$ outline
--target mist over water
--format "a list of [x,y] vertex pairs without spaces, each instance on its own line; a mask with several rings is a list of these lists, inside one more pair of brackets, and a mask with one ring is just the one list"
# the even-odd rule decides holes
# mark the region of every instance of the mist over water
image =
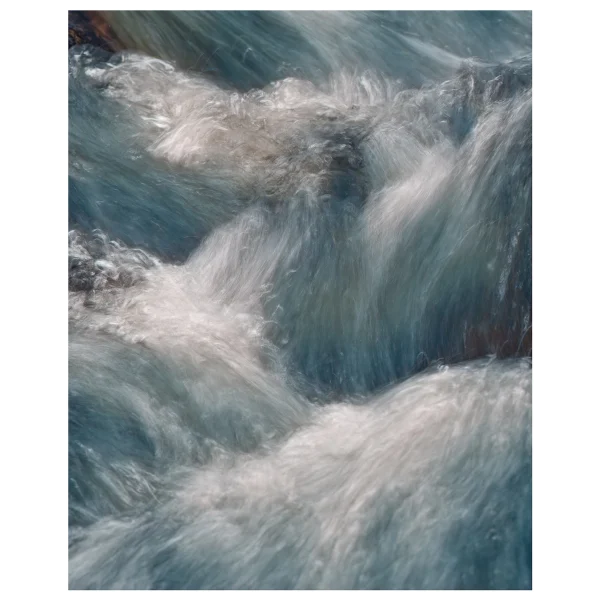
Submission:
[[75,45],[69,52],[69,576],[72,589],[531,589],[531,13],[102,12],[121,49],[115,53],[90,45]]

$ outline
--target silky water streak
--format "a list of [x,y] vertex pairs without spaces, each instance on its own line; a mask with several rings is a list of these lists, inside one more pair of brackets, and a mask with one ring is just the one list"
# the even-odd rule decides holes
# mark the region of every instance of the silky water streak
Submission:
[[119,52],[77,43],[69,49],[69,581],[71,589],[531,589],[531,531],[531,175],[531,13],[377,12],[130,12],[96,13],[118,42]]

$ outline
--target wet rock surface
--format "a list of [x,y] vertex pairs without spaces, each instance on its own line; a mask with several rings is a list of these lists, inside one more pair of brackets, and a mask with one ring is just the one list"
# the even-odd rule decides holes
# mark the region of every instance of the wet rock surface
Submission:
[[114,51],[119,49],[119,45],[110,26],[97,11],[69,11],[68,20],[68,35],[69,49],[73,46],[87,44],[93,45],[101,48],[107,51]]

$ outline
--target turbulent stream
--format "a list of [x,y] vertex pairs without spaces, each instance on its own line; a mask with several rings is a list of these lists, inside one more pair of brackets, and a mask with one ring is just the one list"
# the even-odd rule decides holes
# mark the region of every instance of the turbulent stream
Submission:
[[531,589],[531,175],[532,78],[530,13],[192,12],[100,13],[118,43],[113,50],[76,43],[69,50],[69,580],[71,589]]

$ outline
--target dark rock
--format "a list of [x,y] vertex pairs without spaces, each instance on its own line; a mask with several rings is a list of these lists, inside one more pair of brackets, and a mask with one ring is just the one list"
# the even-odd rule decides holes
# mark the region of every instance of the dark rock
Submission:
[[119,49],[116,39],[108,23],[95,11],[69,11],[68,15],[68,28],[69,48],[76,45],[88,44],[99,47],[107,51],[113,52]]

